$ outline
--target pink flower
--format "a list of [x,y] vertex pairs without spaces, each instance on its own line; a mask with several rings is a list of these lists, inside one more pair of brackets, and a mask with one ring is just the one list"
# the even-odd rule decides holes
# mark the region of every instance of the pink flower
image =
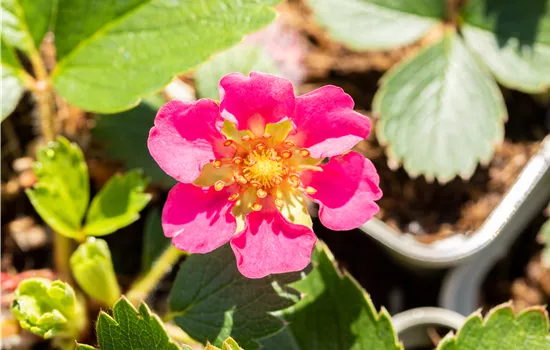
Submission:
[[306,196],[320,204],[319,218],[325,226],[334,230],[347,230],[355,228],[367,221],[379,210],[375,202],[383,195],[378,186],[379,178],[372,163],[356,152],[347,152],[370,132],[370,121],[353,110],[353,99],[336,86],[327,86],[295,98],[291,83],[285,79],[262,73],[251,73],[249,77],[234,72],[222,78],[219,85],[221,104],[204,98],[191,104],[172,100],[159,110],[147,141],[150,153],[164,171],[180,182],[170,192],[162,214],[164,233],[178,249],[194,253],[208,253],[230,241],[241,273],[248,278],[260,278],[270,274],[303,270],[308,265],[316,238],[311,228],[311,220],[306,208]]

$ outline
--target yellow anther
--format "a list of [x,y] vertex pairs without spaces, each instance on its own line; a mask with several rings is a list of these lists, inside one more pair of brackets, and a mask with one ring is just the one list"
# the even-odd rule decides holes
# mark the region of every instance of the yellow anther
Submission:
[[240,194],[238,193],[234,193],[230,196],[229,196],[228,200],[231,201],[235,201],[239,198]]
[[305,188],[305,192],[308,194],[312,194],[310,195],[317,193],[317,190],[314,188],[310,186],[308,186]]
[[298,175],[296,174],[290,174],[288,178],[289,183],[293,186],[293,187],[298,188],[300,184],[300,179]]
[[256,193],[258,195],[256,196],[260,198],[264,198],[266,197],[268,193],[263,189],[259,188],[261,189],[258,189]]
[[284,201],[282,199],[278,198],[276,199],[275,200],[275,205],[280,208],[282,208],[284,205]]
[[262,205],[258,203],[256,203],[252,205],[252,210],[256,211],[260,211],[262,209]]
[[269,139],[273,136],[272,135],[268,133],[264,133],[263,138],[265,139]]
[[[250,153],[244,162],[243,174],[253,186],[260,187],[265,189],[273,187],[276,183],[275,180],[283,175],[283,170],[285,165],[281,157],[278,157],[274,149],[262,149],[260,150],[256,150]],[[264,147],[266,146],[260,143],[258,146],[262,145]]]
[[292,152],[288,150],[285,150],[281,152],[281,157],[285,159],[288,159],[292,157]]
[[304,148],[300,149],[300,155],[303,157],[308,157],[310,155],[310,151]]
[[213,161],[213,164],[214,168],[221,168],[222,164],[222,161],[220,160],[217,160]]
[[216,191],[220,191],[224,188],[225,184],[225,182],[221,180],[219,180],[215,182],[214,187]]
[[243,163],[243,158],[241,157],[234,157],[232,160],[233,164],[238,165]]
[[255,187],[260,187],[261,183],[260,185],[260,182],[256,181],[250,181],[250,184]]
[[248,182],[246,178],[242,176],[240,176],[236,178],[237,182],[243,185],[247,184],[247,182]]
[[244,136],[240,139],[244,142],[247,142],[253,139],[252,138],[250,135],[246,135]]
[[256,149],[259,151],[262,151],[266,149],[266,145],[262,143],[260,143],[256,145]]
[[295,143],[291,141],[285,141],[284,144],[289,147],[294,147],[295,145]]
[[225,141],[224,141],[223,145],[227,147],[232,145],[233,141],[231,140],[227,140]]

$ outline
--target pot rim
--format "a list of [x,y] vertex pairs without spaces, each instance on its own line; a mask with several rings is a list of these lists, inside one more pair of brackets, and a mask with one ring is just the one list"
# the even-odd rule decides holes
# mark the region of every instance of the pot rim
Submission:
[[452,329],[457,330],[463,325],[467,317],[451,310],[437,307],[420,307],[418,308],[410,309],[392,316],[392,323],[397,334],[404,332],[412,328],[423,325],[438,325],[447,327]]
[[539,203],[543,203],[550,195],[550,191],[535,190],[538,184],[547,182],[550,188],[550,134],[541,141],[541,147],[525,166],[515,182],[492,213],[487,218],[478,230],[464,233],[458,233],[429,244],[417,241],[412,234],[400,232],[392,228],[381,220],[374,218],[358,228],[396,253],[401,258],[418,266],[432,268],[439,268],[457,265],[473,255],[483,250],[498,236],[512,234],[516,231],[521,231],[522,225],[526,224],[539,207]]

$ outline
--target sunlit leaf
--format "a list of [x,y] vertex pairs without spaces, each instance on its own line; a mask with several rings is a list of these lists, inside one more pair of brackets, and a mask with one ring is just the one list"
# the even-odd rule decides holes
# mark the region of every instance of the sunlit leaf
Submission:
[[546,0],[531,0],[527,2],[514,1],[468,0],[462,14],[464,22],[461,30],[468,45],[487,66],[495,76],[500,83],[510,88],[532,93],[544,91],[550,87],[550,2]]
[[245,0],[237,1],[215,0],[136,0],[124,1],[98,0],[59,0],[55,32],[58,60],[52,79],[56,90],[72,104],[86,110],[107,113],[112,113],[129,108],[137,104],[140,98],[151,95],[170,82],[175,75],[187,71],[205,60],[217,51],[226,49],[237,43],[245,34],[258,30],[270,23],[276,17],[272,6],[279,0]]
[[549,325],[548,314],[544,307],[535,307],[527,309],[515,315],[510,304],[503,304],[492,309],[484,320],[479,312],[472,314],[458,331],[457,335],[449,334],[439,342],[437,350],[468,350],[472,349],[527,350],[533,349],[542,350],[550,350]]
[[56,142],[50,142],[48,146],[40,148],[37,155],[37,161],[34,167],[38,181],[32,190],[28,188],[26,192],[35,209],[44,221],[56,231],[66,236],[78,239],[82,238],[81,227],[82,220],[89,202],[89,180],[87,167],[82,152],[78,146],[59,136]]
[[408,44],[417,40],[436,24],[442,21],[445,16],[445,1],[439,0],[307,0],[311,6],[314,14],[319,23],[327,28],[331,36],[338,40],[343,42],[356,49],[386,49]]
[[94,198],[91,203],[86,219],[86,223],[83,229],[86,235],[95,236],[102,236],[112,233],[121,228],[129,225],[140,218],[139,212],[147,205],[151,198],[151,195],[144,192],[148,183],[148,179],[144,178],[140,170],[132,170],[123,175],[119,174],[114,175]]
[[406,171],[413,177],[422,174],[429,180],[436,178],[442,182],[449,181],[457,175],[468,179],[473,173],[479,161],[488,162],[494,154],[494,147],[503,140],[504,122],[507,116],[503,98],[494,80],[479,66],[455,33],[447,33],[441,39],[412,58],[392,68],[382,79],[381,87],[376,93],[373,105],[374,110],[380,114],[380,119],[377,125],[377,136],[382,144],[387,145],[387,152],[391,161],[403,164]]
[[2,88],[2,102],[1,119],[3,120],[12,113],[21,98],[24,91],[24,84],[21,75],[23,69],[12,47],[9,46],[2,37],[1,46],[1,60],[2,82],[1,80]]

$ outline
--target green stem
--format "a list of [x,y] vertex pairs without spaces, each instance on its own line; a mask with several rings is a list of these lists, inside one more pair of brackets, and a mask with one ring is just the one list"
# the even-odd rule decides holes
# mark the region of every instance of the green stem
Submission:
[[163,253],[153,265],[151,269],[138,281],[132,285],[126,296],[129,301],[135,305],[140,301],[145,299],[156,286],[159,282],[172,268],[177,262],[181,256],[190,254],[180,250],[171,245]]
[[56,232],[54,232],[54,240],[53,244],[54,258],[54,265],[58,278],[62,280],[71,283],[71,276],[70,272],[69,261],[72,250],[72,240]]

